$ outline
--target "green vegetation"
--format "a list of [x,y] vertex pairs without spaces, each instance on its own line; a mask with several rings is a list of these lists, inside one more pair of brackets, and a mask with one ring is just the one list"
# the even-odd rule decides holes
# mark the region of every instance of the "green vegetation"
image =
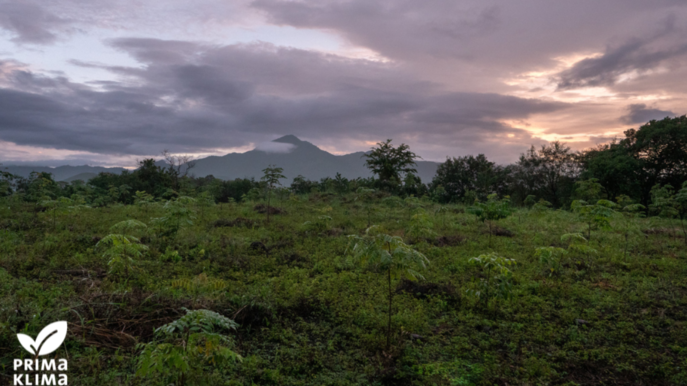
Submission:
[[[474,159],[455,160],[444,176],[464,176],[463,167],[520,176],[501,190],[481,184],[456,186],[442,182],[420,188],[410,169],[394,168],[385,185],[369,179],[348,180],[340,176],[316,182],[297,177],[289,189],[277,187],[281,172],[276,166],[264,181],[246,180],[225,181],[184,176],[178,164],[171,171],[144,160],[139,169],[117,176],[102,174],[89,183],[56,184],[49,174],[37,173],[25,180],[0,173],[0,379],[9,383],[13,358],[29,358],[15,339],[17,332],[35,336],[44,326],[58,320],[69,321],[69,333],[58,357],[69,357],[69,379],[77,385],[507,385],[687,384],[687,235],[684,227],[687,173],[677,174],[672,158],[648,152],[643,173],[661,162],[671,168],[631,189],[604,184],[611,176],[597,176],[588,169],[572,170],[570,164],[580,160],[559,144],[528,152],[517,168],[501,169]],[[673,130],[672,123],[651,123],[649,130]],[[649,147],[651,142],[635,131],[631,137]]]
[[[382,195],[363,204],[354,193],[329,195],[314,193],[283,201],[269,222],[254,208],[261,203],[212,204],[208,211],[198,202],[182,198],[145,205],[112,205],[80,212],[78,222],[69,211],[43,212],[36,204],[5,198],[0,208],[1,258],[0,263],[0,313],[2,352],[0,363],[8,374],[12,359],[27,356],[16,342],[16,332],[33,333],[54,320],[70,321],[66,345],[70,358],[70,377],[83,385],[120,384],[341,384],[560,384],[627,383],[680,384],[685,382],[687,287],[684,283],[687,266],[679,217],[628,218],[621,212],[610,213],[607,227],[593,227],[592,239],[583,237],[590,225],[575,212],[510,208],[514,215],[498,219],[500,232],[488,232],[478,217],[456,204],[442,204],[443,227],[432,227],[429,215],[442,207],[430,200],[409,200],[413,210]],[[225,325],[194,320],[183,308],[224,320]],[[405,280],[401,274],[420,270],[425,280]],[[627,238],[628,220],[639,231]],[[171,232],[160,224],[159,218],[169,218]],[[375,227],[367,232],[368,215]]]

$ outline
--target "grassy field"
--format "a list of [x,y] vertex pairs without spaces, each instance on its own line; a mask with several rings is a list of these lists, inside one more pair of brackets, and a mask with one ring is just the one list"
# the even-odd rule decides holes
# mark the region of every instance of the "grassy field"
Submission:
[[[363,202],[354,195],[311,194],[271,203],[280,209],[266,222],[263,203],[221,204],[191,202],[172,208],[159,204],[97,208],[47,208],[6,199],[0,208],[0,384],[10,384],[13,358],[27,357],[15,335],[22,331],[34,337],[46,325],[60,319],[69,321],[68,339],[54,355],[69,359],[70,385],[168,385],[171,379],[189,385],[562,385],[687,385],[687,250],[680,225],[676,220],[654,218],[630,220],[614,215],[610,229],[592,229],[589,240],[561,236],[580,232],[587,239],[588,225],[568,211],[518,209],[510,216],[487,225],[461,206],[378,198]],[[240,327],[220,331],[243,361],[201,360],[180,377],[170,365],[157,376],[137,375],[143,345],[154,340],[154,330],[187,314],[185,310],[211,310],[236,321]],[[387,347],[388,273],[373,265],[362,265],[352,258],[350,235],[362,236],[370,223],[406,242],[430,260],[419,281],[392,277],[393,300],[391,342]],[[130,262],[108,264],[111,258],[97,244],[117,222],[135,219],[149,226],[128,231],[148,248]],[[483,267],[469,259],[490,253],[516,261],[507,272]],[[552,258],[536,253],[538,247],[551,247]],[[180,220],[177,232],[160,218]]]

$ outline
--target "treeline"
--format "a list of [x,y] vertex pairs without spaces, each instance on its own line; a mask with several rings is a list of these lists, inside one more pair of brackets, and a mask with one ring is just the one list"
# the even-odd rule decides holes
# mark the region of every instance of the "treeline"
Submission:
[[[440,165],[432,182],[424,183],[414,174],[413,161],[418,157],[404,145],[393,147],[390,140],[380,143],[368,156],[367,165],[378,178],[364,178],[348,179],[338,175],[312,182],[301,176],[296,177],[289,187],[275,188],[274,195],[307,194],[315,192],[341,194],[357,191],[361,188],[382,190],[394,195],[424,197],[441,203],[460,202],[471,204],[476,200],[483,201],[492,193],[511,197],[511,202],[517,205],[526,205],[542,200],[556,208],[567,207],[577,198],[614,200],[618,197],[625,196],[648,208],[652,201],[652,189],[669,186],[678,190],[687,180],[687,116],[651,121],[639,128],[626,131],[624,138],[581,152],[574,152],[564,144],[556,141],[538,149],[531,147],[513,164],[505,166],[495,164],[483,155],[450,158]],[[219,202],[254,200],[264,195],[265,184],[254,179],[219,180],[212,176],[196,177],[182,175],[180,167],[159,167],[152,158],[140,162],[136,170],[117,174],[102,173],[87,182],[77,181],[71,183],[55,182],[49,173],[34,173],[28,178],[19,178],[0,170],[0,196],[14,195],[19,199],[32,202],[62,197],[75,198],[90,205],[103,206],[116,203],[133,204],[139,191],[158,199],[168,200],[181,196],[205,196]],[[591,180],[603,187],[597,193],[597,197],[581,197],[580,182]]]

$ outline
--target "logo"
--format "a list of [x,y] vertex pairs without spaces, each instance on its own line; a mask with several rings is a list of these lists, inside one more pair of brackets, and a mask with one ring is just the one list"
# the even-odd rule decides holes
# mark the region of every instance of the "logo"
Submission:
[[27,335],[23,334],[17,334],[17,337],[21,345],[29,352],[37,356],[41,356],[49,354],[57,350],[66,338],[67,330],[67,321],[58,321],[46,326],[38,335],[35,341]]
[[66,321],[59,321],[50,324],[42,329],[35,340],[25,334],[17,334],[18,341],[25,350],[34,356],[33,359],[14,359],[14,370],[13,385],[20,386],[67,385],[67,374],[55,372],[66,372],[68,368],[67,359],[42,359],[38,359],[39,356],[44,356],[55,352],[65,340],[68,326]]

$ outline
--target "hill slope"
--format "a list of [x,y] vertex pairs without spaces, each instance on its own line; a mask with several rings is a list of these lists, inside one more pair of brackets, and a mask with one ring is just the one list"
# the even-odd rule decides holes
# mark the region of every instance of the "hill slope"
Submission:
[[[259,179],[262,175],[262,170],[272,164],[284,169],[284,174],[288,179],[282,183],[287,184],[297,176],[302,175],[311,180],[318,180],[325,177],[334,177],[337,172],[349,179],[360,177],[370,177],[371,173],[364,165],[363,151],[339,156],[326,152],[309,142],[303,141],[292,135],[287,135],[255,149],[244,153],[232,153],[222,156],[213,156],[197,160],[195,166],[189,173],[198,177],[204,177],[210,175],[220,179],[253,178]],[[81,179],[87,179],[101,172],[120,173],[125,169],[85,166],[61,166],[56,168],[27,166],[5,166],[6,170],[13,174],[27,178],[32,171],[52,173],[55,181],[73,181],[77,176]],[[417,166],[418,174],[425,183],[430,182],[434,175],[439,164],[435,162],[419,161]],[[157,161],[157,165],[164,166],[164,161]]]

